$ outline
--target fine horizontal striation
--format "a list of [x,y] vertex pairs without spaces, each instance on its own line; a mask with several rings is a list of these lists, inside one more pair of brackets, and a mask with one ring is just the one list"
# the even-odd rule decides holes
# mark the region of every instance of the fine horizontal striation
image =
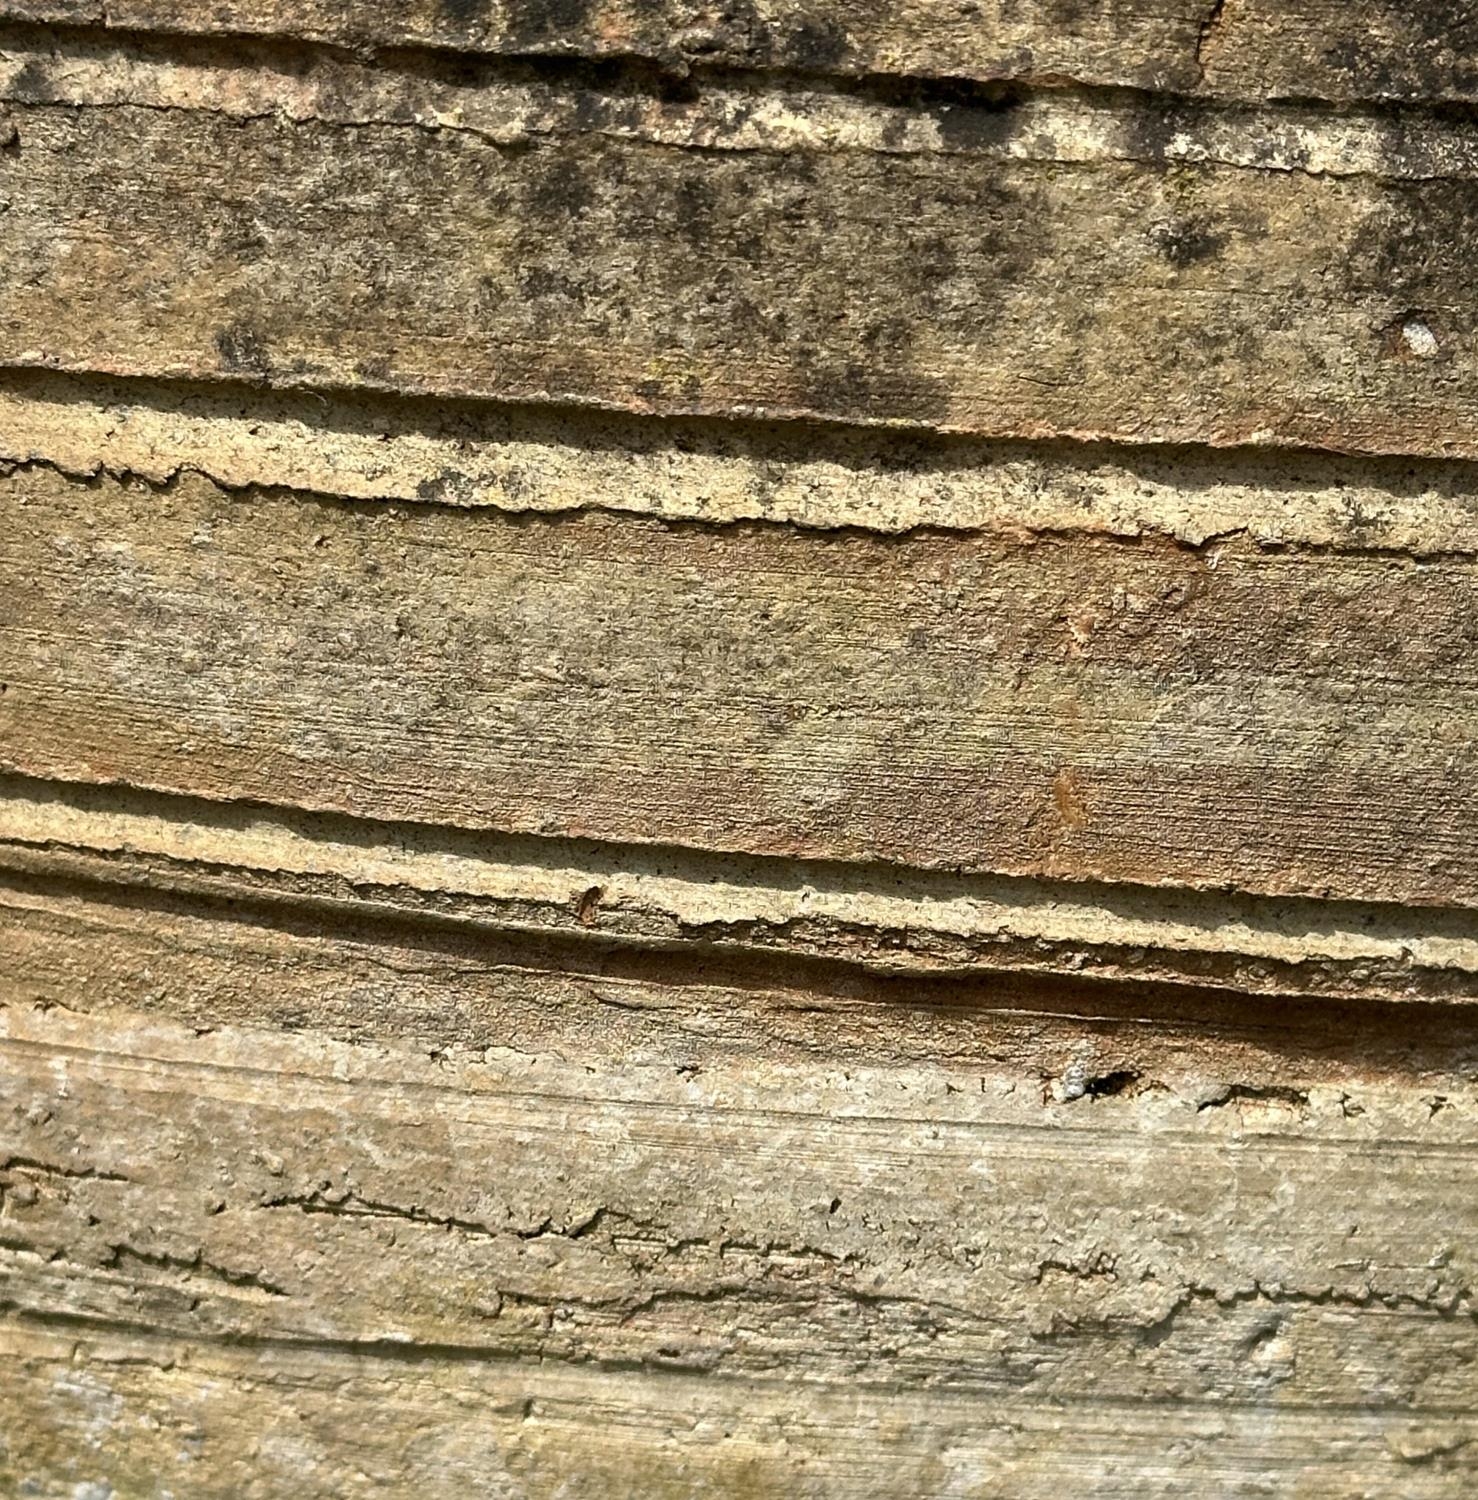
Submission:
[[[126,1480],[135,1471],[225,1497],[252,1483],[314,1500],[373,1500],[386,1494],[486,1487],[489,1475],[510,1472],[535,1500],[598,1500],[631,1490],[748,1497],[793,1491],[799,1467],[812,1494],[851,1500],[886,1492],[911,1495],[1001,1474],[1019,1495],[1051,1495],[1064,1481],[1094,1500],[1140,1500],[1149,1477],[1168,1493],[1207,1474],[1247,1489],[1277,1481],[1335,1495],[1361,1490],[1384,1500],[1447,1500],[1462,1493],[1470,1476],[1471,1428],[1462,1418],[1367,1411],[1350,1402],[1310,1409],[1281,1404],[1207,1412],[1174,1400],[1069,1403],[955,1393],[808,1386],[798,1409],[795,1380],[782,1377],[734,1385],[682,1370],[615,1370],[466,1358],[401,1343],[285,1350],[238,1340],[211,1344],[61,1317],[0,1330],[14,1423],[34,1438],[0,1475],[56,1470]],[[102,1415],[128,1432],[128,1447],[93,1448]],[[263,1441],[262,1433],[292,1433],[294,1441]]]
[[1029,972],[1210,984],[1256,994],[1458,1002],[1478,997],[1478,921],[1467,911],[1159,890],[714,854],[678,848],[649,848],[485,834],[103,788],[0,779],[0,869],[86,884],[98,891],[140,889],[254,905],[268,921],[276,908],[305,907],[362,927],[382,917],[428,921],[492,933],[516,932],[671,952],[686,948],[844,962],[899,975]]
[[819,530],[855,529],[894,536],[924,529],[1166,538],[1202,550],[1240,536],[1269,549],[1398,553],[1420,562],[1478,554],[1478,472],[1470,462],[1343,456],[1316,452],[1007,441],[814,423],[639,416],[471,401],[430,400],[375,393],[269,391],[240,381],[216,384],[79,376],[39,370],[0,370],[0,464],[49,466],[82,479],[108,475],[164,487],[194,473],[227,490],[286,489],[317,496],[545,513],[604,510],[711,523],[766,521]]
[[[425,1055],[226,1027],[200,1030],[126,1012],[94,1017],[11,1004],[0,1019],[7,1090],[33,1105],[0,1169],[9,1205],[0,1281],[11,1309],[155,1329],[189,1339],[380,1345],[391,1341],[561,1363],[662,1366],[739,1377],[804,1374],[808,1381],[1093,1401],[1166,1398],[1221,1407],[1330,1400],[1347,1380],[1366,1376],[1363,1409],[1460,1415],[1466,1378],[1456,1354],[1472,1336],[1472,1090],[1452,1091],[1435,1110],[1420,1088],[1386,1082],[1201,1100],[1163,1086],[1064,1099],[1029,1090],[984,1058],[947,1066],[822,1068],[713,1056],[699,1069],[492,1048],[483,1055]],[[1283,1226],[1286,1199],[1319,1199],[1322,1216]],[[1279,1339],[1263,1360],[1248,1360],[1248,1337],[1271,1322]],[[1193,1183],[1177,1212],[1172,1182]]]
[[1265,548],[1242,536],[1192,550],[1167,537],[918,530],[899,537],[758,523],[727,525],[600,510],[539,514],[420,502],[398,505],[276,490],[225,491],[193,473],[163,487],[30,466],[0,481],[0,564],[15,582],[0,627],[0,762],[10,773],[469,829],[972,873],[1464,908],[1478,900],[1473,825],[1473,560]]
[[1442,1500],[1474,1492],[1478,1082],[1478,398],[1474,37],[1465,7],[1323,0],[737,0],[0,0],[0,1217],[0,1492],[54,1500],[490,1493],[544,1500],[1304,1494]]

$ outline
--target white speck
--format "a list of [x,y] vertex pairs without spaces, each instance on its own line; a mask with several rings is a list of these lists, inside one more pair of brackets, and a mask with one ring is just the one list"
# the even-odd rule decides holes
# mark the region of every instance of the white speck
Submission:
[[1410,354],[1418,358],[1427,359],[1432,358],[1438,351],[1438,341],[1432,329],[1424,322],[1416,318],[1408,318],[1401,324],[1400,335],[1403,345]]
[[1052,1093],[1057,1102],[1070,1102],[1083,1097],[1087,1092],[1087,1070],[1081,1062],[1072,1062],[1061,1077],[1053,1086]]

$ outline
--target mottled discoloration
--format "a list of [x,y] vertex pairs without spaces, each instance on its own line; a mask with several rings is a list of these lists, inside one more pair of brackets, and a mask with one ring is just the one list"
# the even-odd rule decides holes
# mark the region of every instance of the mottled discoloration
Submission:
[[330,0],[111,0],[4,0],[0,19],[109,24],[120,29],[203,35],[251,35],[375,48],[466,48],[493,55],[645,59],[676,71],[717,66],[796,70],[804,73],[978,80],[1041,79],[1235,98],[1320,98],[1335,101],[1472,101],[1478,94],[1478,18],[1466,0],[1364,0],[1132,0],[1111,7],[1072,0],[986,0],[962,5],[953,0],[733,0],[720,6],[699,0],[417,0],[344,5]]
[[1363,0],[1359,5],[1332,0],[1228,0],[1203,82],[1206,90],[1352,101],[1473,100],[1478,97],[1478,12],[1468,0]]
[[[910,0],[904,6],[884,0],[640,0],[372,0],[347,7],[337,0],[217,0],[207,7],[190,0],[111,0],[105,18],[114,28],[208,35],[237,34],[323,41],[359,47],[467,48],[493,55],[644,59],[675,71],[720,66],[871,76],[887,74],[989,80],[1026,74],[1136,87],[1191,87],[1195,81],[1194,47],[1203,0],[1139,0],[1108,12],[1098,5],[1065,5],[1059,0],[988,0],[963,6],[950,0]],[[4,0],[0,19],[100,22],[102,8],[75,0]]]
[[[506,113],[472,129],[432,120],[398,125],[384,98],[367,118],[285,78],[252,106],[214,63],[177,98],[157,60],[119,76],[82,58],[63,105],[15,106],[25,149],[0,163],[0,246],[20,273],[0,291],[0,360],[72,369],[609,405],[640,412],[810,416],[1010,435],[1336,446],[1352,450],[1478,455],[1472,284],[1459,251],[1473,182],[1303,170],[1296,139],[1268,145],[1281,162],[1267,169],[1218,161],[1228,139],[1255,157],[1242,126],[1217,120],[1187,145],[1178,129],[1155,145],[1115,112],[1078,137],[1058,118],[1047,150],[1014,111],[970,115],[986,131],[965,151],[946,110],[928,125],[935,150],[899,152],[782,133],[713,146],[708,124],[607,97],[594,124]],[[1383,331],[1406,308],[1443,308],[1439,359],[1390,360]],[[147,108],[118,103],[135,86],[156,91]],[[1181,161],[1145,165],[1176,142]]]
[[1478,21],[1467,3],[1322,0],[1135,0],[1111,7],[1058,0],[985,0],[965,6],[950,0],[911,0],[905,5],[853,0],[736,0],[720,7],[697,0],[664,0],[658,5],[621,0],[430,0],[345,6],[329,0],[228,0],[208,6],[174,0],[4,0],[0,20],[108,23],[121,30],[313,40],[363,48],[469,48],[490,55],[639,59],[675,72],[719,68],[785,69],[803,74],[934,80],[1042,80],[1234,99],[1327,99],[1332,102],[1469,102],[1478,97]]
[[[52,1329],[139,1352],[163,1339],[194,1352],[177,1374],[182,1415],[213,1359],[249,1349],[263,1391],[294,1363],[330,1374],[349,1355],[394,1377],[519,1378],[526,1419],[582,1372],[630,1400],[665,1371],[674,1417],[709,1402],[732,1424],[782,1394],[791,1436],[841,1398],[917,1402],[926,1425],[901,1451],[915,1461],[934,1453],[957,1399],[1038,1409],[1052,1401],[1059,1443],[1106,1405],[1194,1425],[1213,1404],[1219,1430],[1256,1413],[1263,1438],[1248,1461],[1265,1477],[1283,1424],[1335,1399],[1321,1429],[1356,1473],[1425,1424],[1452,1442],[1470,1439],[1474,1098],[1454,1088],[1435,1112],[1427,1090],[1376,1085],[1263,1091],[1202,1082],[1172,1090],[1128,1068],[1101,1075],[1080,1049],[1060,1090],[1026,1089],[990,1064],[838,1069],[731,1063],[709,1052],[690,1067],[585,1048],[584,1063],[499,1047],[478,1058],[418,1055],[223,1028],[205,1034],[127,1014],[92,1019],[12,1005],[5,1015],[0,1272],[12,1340]],[[0,1473],[92,1474],[123,1487],[151,1447],[114,1369],[85,1357],[80,1379],[112,1441],[57,1451],[72,1422],[70,1393],[8,1379],[0,1405],[11,1432]],[[198,1423],[187,1467],[213,1485],[235,1471],[231,1418]],[[671,1447],[644,1459],[675,1495],[748,1493],[720,1468],[700,1486]],[[1088,1464],[1081,1489],[1109,1495],[1159,1444],[1130,1427],[1123,1458]],[[526,1454],[531,1493],[553,1493],[578,1457],[557,1449]],[[356,1455],[342,1440],[298,1459],[310,1494]],[[426,1392],[419,1425],[443,1430],[456,1399]],[[389,1491],[403,1494],[416,1469],[404,1459],[384,1472]],[[861,1493],[839,1473],[817,1485],[819,1496]],[[1215,1459],[1192,1447],[1179,1460],[1187,1477]],[[1355,1427],[1339,1394],[1356,1382],[1362,1392]],[[1448,1471],[1427,1494],[1453,1494]]]
[[1472,263],[1478,180],[1466,9],[1302,1],[460,0],[0,0],[0,798],[0,1492],[56,1500],[485,1495],[532,1500],[1259,1495],[1455,1500],[1475,1492],[1478,1095],[1478,310]]
[[[548,516],[221,491],[191,475],[163,491],[101,479],[88,485],[36,468],[5,481],[4,565],[17,581],[0,640],[4,764],[13,770],[472,827],[1018,873],[1465,905],[1478,899],[1472,828],[1474,563],[1466,559],[1420,565],[1400,556],[1278,553],[1232,538],[1199,552],[1162,540],[919,533],[901,541],[764,526],[712,526],[597,513]],[[1073,774],[1072,817],[1061,816],[1059,771]]]

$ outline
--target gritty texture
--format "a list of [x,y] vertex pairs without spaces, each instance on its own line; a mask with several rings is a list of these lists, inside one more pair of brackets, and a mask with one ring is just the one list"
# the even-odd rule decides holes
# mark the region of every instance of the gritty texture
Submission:
[[1113,5],[1067,0],[906,0],[734,0],[724,5],[688,0],[366,0],[349,7],[336,0],[91,0],[4,0],[0,19],[209,36],[251,36],[330,44],[367,53],[410,47],[549,59],[638,59],[680,76],[717,65],[843,76],[1071,82],[1234,98],[1317,98],[1335,101],[1466,102],[1478,97],[1478,21],[1470,4],[1447,0],[1117,0]]
[[[1172,167],[1180,123],[1149,102],[1088,150],[1070,125],[1038,142],[1031,114],[990,104],[949,106],[937,126],[958,139],[1023,137],[1024,153],[846,150],[804,136],[730,149],[634,123],[627,99],[590,97],[567,132],[451,129],[392,111],[349,124],[312,105],[245,115],[207,95],[198,102],[119,102],[118,81],[86,67],[66,89],[40,59],[12,74],[8,147],[0,158],[0,251],[17,272],[0,292],[0,362],[104,373],[592,404],[643,412],[805,416],[1023,437],[1063,436],[1224,444],[1280,442],[1388,453],[1477,456],[1472,283],[1464,252],[1478,180],[1433,165],[1388,171],[1363,158],[1353,175],[1289,167],[1288,146],[1241,152],[1192,141]],[[731,111],[719,100],[711,126],[724,134]]]
[[1469,907],[1478,897],[1472,830],[1474,563],[1261,549],[1237,537],[1200,552],[1163,540],[916,533],[902,540],[761,526],[700,526],[594,511],[551,516],[220,490],[193,474],[163,489],[30,467],[1,484],[0,564],[16,582],[0,634],[0,764],[15,772],[492,830],[1061,877]]
[[1459,1002],[1478,998],[1478,920],[1469,911],[1322,900],[1273,899],[1076,882],[959,876],[904,868],[713,855],[692,851],[488,835],[436,828],[9,778],[0,782],[0,867],[24,880],[38,876],[115,889],[126,900],[145,890],[193,900],[255,902],[265,909],[463,932],[472,940],[509,932],[557,942],[572,935],[633,950],[657,947],[676,965],[682,951],[840,960],[880,973],[919,975],[1043,972],[1217,983],[1247,993]]
[[111,0],[5,0],[0,19],[110,25],[119,29],[319,41],[363,51],[412,47],[555,59],[640,59],[676,74],[715,64],[822,74],[941,76],[991,80],[1029,75],[1080,77],[1098,83],[1150,87],[1191,87],[1197,78],[1198,27],[1208,0],[1135,0],[1109,8],[1060,0],[985,0],[967,5],[941,0],[730,0],[455,0],[363,0],[352,6],[330,0]]
[[[363,1414],[346,1369],[433,1414],[431,1449],[462,1444],[464,1390],[515,1388],[514,1418],[549,1420],[573,1389],[664,1413],[688,1434],[660,1457],[608,1416],[604,1460],[657,1469],[673,1493],[750,1494],[704,1434],[714,1423],[745,1440],[771,1401],[780,1428],[832,1429],[817,1455],[816,1494],[859,1494],[834,1445],[874,1405],[918,1412],[867,1437],[901,1495],[918,1464],[962,1462],[966,1494],[1029,1481],[1034,1446],[1085,1444],[1104,1421],[1119,1427],[1115,1446],[1080,1459],[1085,1493],[1126,1494],[1124,1464],[1174,1480],[1223,1471],[1234,1492],[1271,1474],[1331,1494],[1358,1473],[1375,1494],[1455,1494],[1470,1471],[1474,1095],[1375,1085],[1282,1090],[1085,1088],[1043,1092],[989,1065],[737,1067],[712,1053],[695,1069],[629,1058],[613,1069],[595,1044],[578,1063],[496,1047],[474,1062],[320,1041],[10,1006],[4,1013],[6,1151],[0,1287],[20,1356],[0,1402],[11,1435],[2,1461],[13,1485],[37,1471],[143,1494],[139,1481],[215,1495],[240,1482],[253,1441],[284,1433],[270,1406],[307,1386],[312,1445],[288,1444],[257,1481],[271,1494],[293,1464],[311,1494],[365,1458],[357,1428],[313,1417],[318,1382]],[[508,1494],[555,1494],[593,1437],[532,1427],[519,1436]],[[166,1380],[180,1391],[172,1420],[188,1424],[166,1456],[147,1435]],[[48,1380],[48,1332],[83,1356],[68,1381]],[[393,1493],[410,1493],[421,1467],[405,1457],[380,1472]],[[966,1457],[945,1434],[967,1421]],[[1314,1409],[1323,1439],[1305,1452]]]
[[1478,410],[1472,227],[1478,172],[1468,7],[1296,0],[906,0],[361,0],[0,0],[0,1048],[0,1494],[47,1500],[495,1497],[499,1500],[1043,1500],[1056,1496],[1464,1500],[1478,1489]]
[[831,80],[713,69],[679,89],[636,71],[485,68],[430,57],[393,69],[328,50],[282,49],[260,44],[17,37],[0,29],[0,96],[18,103],[48,103],[95,109],[130,107],[203,111],[244,119],[271,117],[344,126],[401,125],[511,147],[587,134],[716,152],[871,153],[892,156],[940,155],[1010,161],[1211,165],[1279,173],[1420,180],[1473,177],[1478,171],[1478,147],[1459,113],[1395,113],[1301,100],[1296,106],[1144,96],[1117,90],[1021,86],[1000,93],[842,86]]
[[1264,546],[1405,554],[1413,560],[1478,553],[1478,469],[1466,462],[1344,458],[1325,453],[996,442],[850,427],[645,417],[436,401],[85,379],[35,370],[0,373],[0,463],[43,463],[82,479],[108,474],[163,486],[193,472],[230,491],[259,486],[360,500],[419,501],[513,512],[626,511],[674,520],[773,521],[814,530],[858,529],[892,535],[917,529],[1098,534],[1128,538],[1161,535],[1195,547],[1238,535]]

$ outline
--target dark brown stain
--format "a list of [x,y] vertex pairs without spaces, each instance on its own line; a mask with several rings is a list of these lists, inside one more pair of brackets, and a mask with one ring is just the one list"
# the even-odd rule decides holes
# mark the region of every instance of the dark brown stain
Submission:
[[590,887],[581,894],[576,905],[576,918],[584,928],[598,926],[600,902],[604,894],[604,888],[597,885]]

